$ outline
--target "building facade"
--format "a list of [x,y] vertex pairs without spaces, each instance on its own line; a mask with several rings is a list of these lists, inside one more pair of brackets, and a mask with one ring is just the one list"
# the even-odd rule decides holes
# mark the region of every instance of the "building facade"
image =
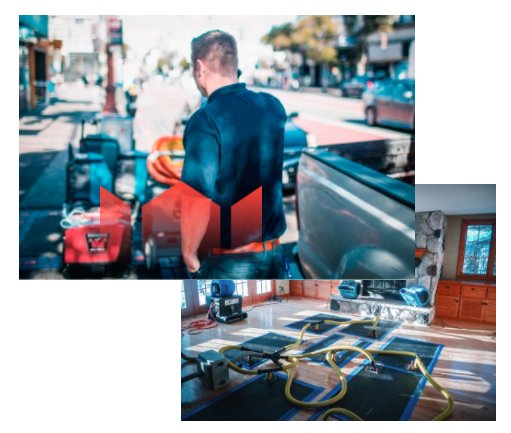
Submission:
[[49,75],[48,52],[51,46],[48,36],[48,16],[44,15],[19,15],[19,110],[20,114],[37,107],[46,105],[48,102],[48,89]]

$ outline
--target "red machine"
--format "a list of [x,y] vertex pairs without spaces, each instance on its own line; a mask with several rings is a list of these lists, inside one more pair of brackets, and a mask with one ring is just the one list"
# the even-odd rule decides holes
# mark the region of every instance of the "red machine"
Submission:
[[131,236],[132,232],[130,206],[103,188],[100,189],[101,201],[100,208],[85,212],[81,209],[71,212],[63,221],[65,229],[64,242],[64,263],[71,266],[76,265],[103,266],[111,264],[122,265],[129,265],[131,261]]

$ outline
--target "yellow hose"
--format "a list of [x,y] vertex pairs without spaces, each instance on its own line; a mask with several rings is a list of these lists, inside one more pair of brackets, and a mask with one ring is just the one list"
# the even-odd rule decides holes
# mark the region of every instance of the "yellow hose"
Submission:
[[[413,352],[375,349],[364,349],[354,346],[335,346],[311,352],[286,356],[281,355],[288,363],[281,365],[279,368],[287,373],[287,378],[285,386],[285,397],[294,405],[309,409],[315,409],[330,406],[342,400],[347,391],[347,382],[345,376],[335,362],[336,353],[342,351],[350,351],[364,356],[376,367],[376,362],[372,354],[399,356],[405,356],[413,358],[418,368],[428,381],[447,401],[447,407],[432,420],[444,420],[452,414],[454,403],[450,393],[432,378],[417,353]],[[326,353],[326,360],[340,379],[341,389],[337,394],[327,400],[311,402],[300,401],[291,395],[291,388],[294,377],[292,369],[304,358],[309,358]],[[379,315],[373,319],[359,320],[352,320],[345,322],[324,319],[324,323],[343,326],[351,324],[373,324],[372,330],[375,334],[379,319]],[[338,413],[346,416],[353,420],[363,421],[359,416],[345,408],[332,408],[325,412],[322,420],[326,420],[334,414]],[[245,369],[228,360],[227,361],[230,368],[242,374],[253,375],[264,373],[265,369],[255,370]],[[297,347],[302,343],[305,332],[311,327],[312,323],[307,323],[302,329],[297,341],[285,347],[283,353]],[[223,355],[226,350],[241,350],[242,346],[225,346],[218,351]],[[270,378],[272,373],[268,372]]]
[[333,415],[334,414],[339,413],[349,417],[350,418],[355,421],[362,421],[364,420],[350,410],[342,408],[332,408],[325,412],[322,419],[323,421],[327,421],[329,417]]

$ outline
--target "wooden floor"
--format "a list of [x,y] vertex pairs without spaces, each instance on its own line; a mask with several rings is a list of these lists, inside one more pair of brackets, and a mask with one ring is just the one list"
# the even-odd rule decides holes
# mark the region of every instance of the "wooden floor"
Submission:
[[[385,340],[373,343],[370,347],[377,348],[394,335],[436,342],[445,346],[431,376],[451,392],[455,403],[451,420],[496,420],[496,331],[494,327],[477,324],[442,321],[438,320],[428,327],[402,325],[387,336]],[[185,331],[182,338],[182,350],[186,353],[193,355],[209,349],[217,350],[226,345],[235,344],[271,331],[282,333],[296,337],[299,333],[283,326],[311,315],[329,311],[325,301],[310,299],[290,299],[287,303],[264,305],[255,308],[247,307],[248,319],[234,324],[219,326],[196,335],[188,335]],[[219,395],[247,379],[246,376],[231,371],[231,381],[228,387],[216,392],[207,389],[197,379],[186,383],[182,386],[182,413],[185,413]],[[305,381],[325,388],[319,399],[338,383],[338,379],[330,367],[305,363],[300,364],[297,377]],[[445,407],[445,401],[428,382],[412,414],[411,420],[430,420]],[[329,334],[327,333],[320,336],[307,334],[307,342],[301,346],[300,350]],[[312,411],[302,410],[291,419],[296,420],[306,420],[311,416]],[[349,374],[361,361],[357,358],[342,369],[345,374]],[[182,363],[182,375],[188,374],[196,369],[193,365]],[[342,341],[344,345],[354,343],[358,338],[346,336]],[[183,320],[183,324],[205,316]]]

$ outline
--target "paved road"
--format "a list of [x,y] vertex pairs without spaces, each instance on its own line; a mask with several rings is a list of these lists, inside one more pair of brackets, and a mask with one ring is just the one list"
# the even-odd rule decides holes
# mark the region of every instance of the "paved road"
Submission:
[[269,89],[261,89],[274,95],[282,102],[288,113],[296,112],[300,115],[294,120],[300,127],[314,135],[320,145],[336,144],[387,138],[396,138],[410,135],[406,131],[402,131],[378,127],[370,127],[365,124],[363,101],[328,94],[316,93],[297,92]]

